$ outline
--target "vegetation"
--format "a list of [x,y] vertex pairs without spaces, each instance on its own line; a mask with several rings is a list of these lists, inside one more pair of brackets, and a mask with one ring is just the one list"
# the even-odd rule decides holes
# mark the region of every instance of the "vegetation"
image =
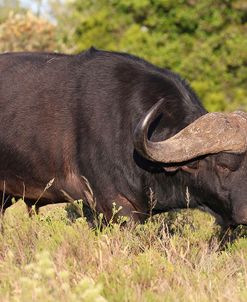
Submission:
[[[100,48],[128,52],[135,54],[148,60],[157,65],[169,68],[179,73],[190,82],[209,110],[213,111],[230,110],[238,108],[247,109],[247,51],[247,8],[246,1],[216,0],[158,0],[154,1],[148,0],[89,0],[83,1],[75,0],[68,6],[71,12],[69,20],[73,26],[74,34],[68,37],[65,32],[65,42],[72,47],[73,51],[80,51],[93,45]],[[64,23],[65,19],[60,19]]]
[[[190,211],[161,215],[146,224],[121,228],[120,224],[111,224],[101,231],[89,229],[84,218],[72,219],[73,209],[55,206],[51,209],[44,209],[40,216],[28,219],[23,202],[19,202],[11,208],[7,210],[0,239],[0,302],[15,301],[83,301],[87,302],[124,301],[247,301],[247,228],[238,228],[235,234],[238,239],[232,244],[228,244],[223,251],[220,247],[219,231],[212,217],[197,211]],[[36,0],[38,7],[37,12],[31,12],[17,0],[0,0],[0,51],[61,51],[75,53],[93,45],[103,49],[129,52],[144,58],[153,63],[176,71],[189,81],[208,109],[212,111],[217,110],[247,109],[247,6],[245,0],[74,0],[50,0],[49,18],[45,19],[41,13],[42,0]]]
[[[0,237],[0,301],[81,301],[90,302],[117,301],[206,301],[247,301],[247,240],[241,237],[233,245],[228,245],[224,251],[218,251],[219,243],[215,236],[217,231],[213,225],[214,219],[210,216],[197,211],[163,216],[161,215],[143,225],[131,226],[122,229],[119,224],[111,224],[101,231],[89,229],[84,218],[80,218],[72,223],[63,207],[53,206],[52,210],[43,209],[41,215],[34,217],[31,221],[27,216],[24,205],[20,202],[7,210],[4,222],[4,232]],[[243,237],[247,233],[240,229]]]

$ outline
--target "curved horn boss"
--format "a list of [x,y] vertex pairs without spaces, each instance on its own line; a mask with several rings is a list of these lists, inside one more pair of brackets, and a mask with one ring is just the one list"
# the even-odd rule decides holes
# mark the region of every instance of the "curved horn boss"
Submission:
[[247,150],[247,139],[246,135],[247,125],[247,114],[243,112],[237,111],[230,113],[221,113],[217,112],[205,114],[183,129],[172,137],[163,141],[157,142],[153,142],[148,139],[147,135],[149,127],[159,112],[164,100],[163,98],[152,107],[140,121],[137,126],[134,133],[134,144],[136,149],[141,155],[150,160],[153,161],[165,163],[181,163],[206,154],[213,154],[221,152],[242,153]]

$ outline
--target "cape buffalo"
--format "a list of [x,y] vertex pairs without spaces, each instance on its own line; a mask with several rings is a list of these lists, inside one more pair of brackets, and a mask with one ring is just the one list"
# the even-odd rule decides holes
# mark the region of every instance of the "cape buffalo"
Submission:
[[222,113],[207,113],[196,95],[186,82],[176,74],[166,69],[159,68],[137,57],[123,53],[102,51],[92,48],[78,55],[40,53],[6,53],[0,56],[0,190],[7,199],[2,198],[1,205],[3,211],[11,205],[10,196],[23,197],[29,207],[35,204],[38,208],[47,204],[79,199],[83,199],[86,210],[94,207],[97,212],[102,212],[108,221],[112,214],[112,203],[122,207],[120,214],[130,216],[136,221],[144,221],[149,215],[179,208],[207,208],[227,226],[247,224],[247,188],[246,184],[247,176],[246,142],[247,116],[244,112]]

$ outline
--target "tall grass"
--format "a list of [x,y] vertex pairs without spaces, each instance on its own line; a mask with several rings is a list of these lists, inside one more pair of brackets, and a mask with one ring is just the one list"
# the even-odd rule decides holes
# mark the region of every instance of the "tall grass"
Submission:
[[161,215],[143,225],[130,225],[124,228],[117,224],[112,224],[100,231],[89,229],[85,218],[79,218],[72,223],[68,216],[69,211],[65,211],[64,207],[54,206],[42,210],[40,215],[29,219],[23,203],[19,202],[7,211],[3,223],[4,229],[0,237],[0,301],[84,301],[88,302],[121,301],[241,301],[247,301],[247,249],[246,230],[241,228],[237,231],[242,235],[232,244],[227,245],[224,250],[219,250],[219,242],[216,235],[218,230],[214,225],[214,219],[209,215],[196,211],[177,214]]

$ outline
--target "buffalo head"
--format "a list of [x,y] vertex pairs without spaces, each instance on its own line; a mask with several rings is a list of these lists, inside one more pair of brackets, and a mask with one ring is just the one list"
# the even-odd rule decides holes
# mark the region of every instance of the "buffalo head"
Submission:
[[208,210],[215,215],[224,226],[235,226],[241,224],[247,224],[247,157],[246,153],[247,147],[247,114],[243,112],[238,111],[231,113],[208,113],[200,117],[173,136],[163,141],[154,142],[148,139],[148,131],[150,125],[158,115],[163,100],[159,100],[148,112],[141,120],[135,129],[134,140],[136,150],[145,158],[151,161],[160,163],[167,173],[179,173],[183,180],[182,182],[188,187],[191,197],[194,201],[195,207],[203,208]]

